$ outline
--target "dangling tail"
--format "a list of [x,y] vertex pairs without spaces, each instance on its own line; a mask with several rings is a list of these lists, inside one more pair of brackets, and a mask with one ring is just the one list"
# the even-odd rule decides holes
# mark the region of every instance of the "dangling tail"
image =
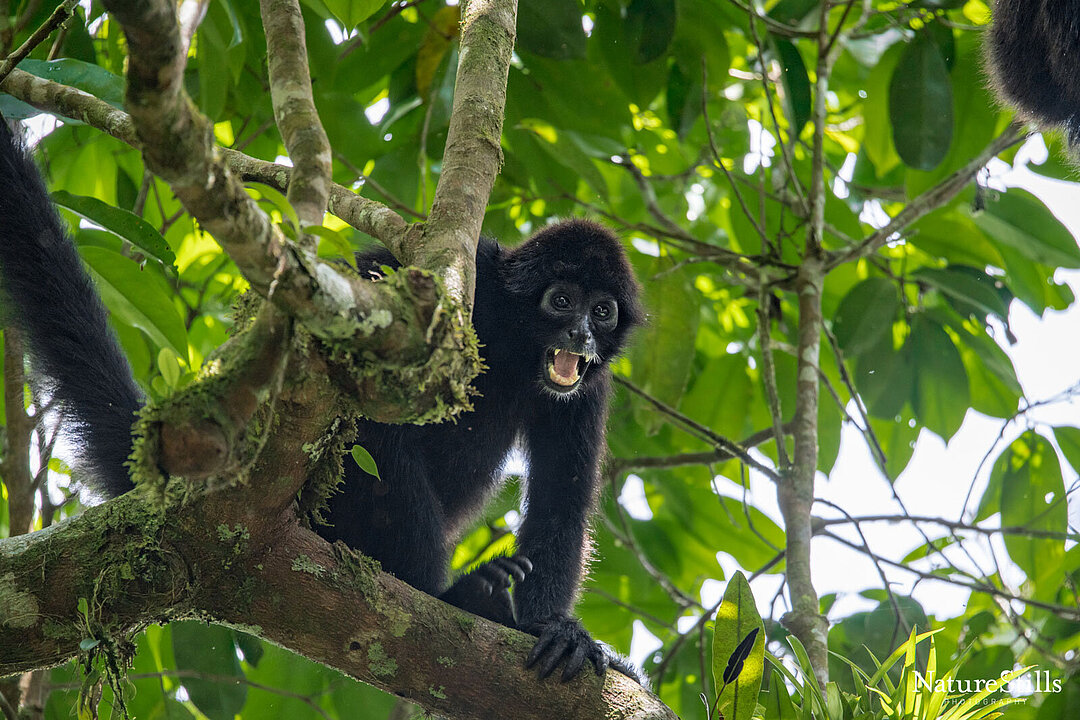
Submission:
[[993,22],[986,39],[987,64],[993,86],[1002,100],[1018,109],[1023,119],[1035,121],[1045,129],[1056,127],[1063,129],[1074,152],[1080,149],[1080,3],[1075,0],[1044,0],[1040,2],[1025,0],[995,0],[993,7]]
[[51,203],[42,180],[30,156],[0,116],[0,284],[5,322],[21,331],[30,357],[32,380],[55,410],[61,433],[75,447],[74,465],[80,482],[98,495],[113,497],[133,487],[124,464],[132,448],[131,426],[143,401],[129,365],[107,321],[108,315],[74,246]]

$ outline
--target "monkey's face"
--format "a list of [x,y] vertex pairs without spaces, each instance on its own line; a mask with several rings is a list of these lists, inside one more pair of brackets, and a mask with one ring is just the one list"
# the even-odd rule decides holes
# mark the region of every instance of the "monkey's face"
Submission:
[[577,392],[584,382],[590,368],[602,363],[619,349],[613,333],[618,325],[618,303],[611,294],[601,290],[587,290],[571,283],[555,282],[546,289],[540,302],[542,355],[541,362],[541,382],[547,390],[557,395],[567,397]]

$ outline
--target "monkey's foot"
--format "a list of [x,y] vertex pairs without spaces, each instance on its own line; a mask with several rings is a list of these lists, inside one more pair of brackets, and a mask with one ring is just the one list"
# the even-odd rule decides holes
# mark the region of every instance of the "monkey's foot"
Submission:
[[597,675],[602,676],[609,666],[611,659],[603,646],[596,642],[577,619],[560,615],[556,615],[544,621],[539,621],[521,629],[539,638],[527,658],[526,667],[531,668],[537,666],[540,678],[547,678],[559,664],[565,660],[561,679],[564,683],[576,676],[582,669],[587,661],[591,663]]

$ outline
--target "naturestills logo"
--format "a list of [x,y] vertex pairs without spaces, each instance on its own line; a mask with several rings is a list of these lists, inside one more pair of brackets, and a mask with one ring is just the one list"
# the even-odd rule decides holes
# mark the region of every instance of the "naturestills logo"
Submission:
[[984,691],[992,693],[999,691],[1016,696],[1024,696],[1039,693],[1057,693],[1062,691],[1062,678],[1053,677],[1050,670],[1035,670],[1010,680],[1006,679],[1012,672],[1003,670],[997,678],[958,679],[949,675],[935,678],[933,671],[924,676],[920,671],[915,673],[918,686],[922,689],[935,692],[943,692],[953,695],[966,695],[979,693]]

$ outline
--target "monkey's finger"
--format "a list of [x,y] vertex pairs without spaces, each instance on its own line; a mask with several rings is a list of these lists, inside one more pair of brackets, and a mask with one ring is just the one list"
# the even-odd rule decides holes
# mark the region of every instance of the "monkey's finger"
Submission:
[[586,648],[584,644],[577,644],[573,649],[572,653],[566,663],[561,678],[562,683],[570,680],[578,674],[582,668],[586,659]]
[[531,668],[545,653],[549,645],[551,645],[555,639],[556,634],[554,625],[545,628],[527,657],[526,662],[526,667]]
[[609,666],[609,658],[607,654],[601,650],[599,646],[594,645],[593,648],[594,651],[590,658],[594,666],[596,674],[602,677],[605,673]]
[[525,572],[522,567],[511,558],[496,558],[495,562],[502,571],[507,574],[505,576],[508,585],[509,577],[512,577],[518,582],[525,580]]
[[547,678],[561,661],[568,650],[570,643],[568,638],[564,636],[558,636],[555,641],[548,650],[540,664],[538,672],[540,678],[543,679]]
[[496,559],[477,568],[474,572],[477,576],[482,577],[484,581],[501,590],[509,587],[510,581],[509,571],[501,566]]
[[518,564],[523,569],[525,573],[532,573],[534,566],[531,560],[523,554],[516,554],[510,558],[510,559]]

